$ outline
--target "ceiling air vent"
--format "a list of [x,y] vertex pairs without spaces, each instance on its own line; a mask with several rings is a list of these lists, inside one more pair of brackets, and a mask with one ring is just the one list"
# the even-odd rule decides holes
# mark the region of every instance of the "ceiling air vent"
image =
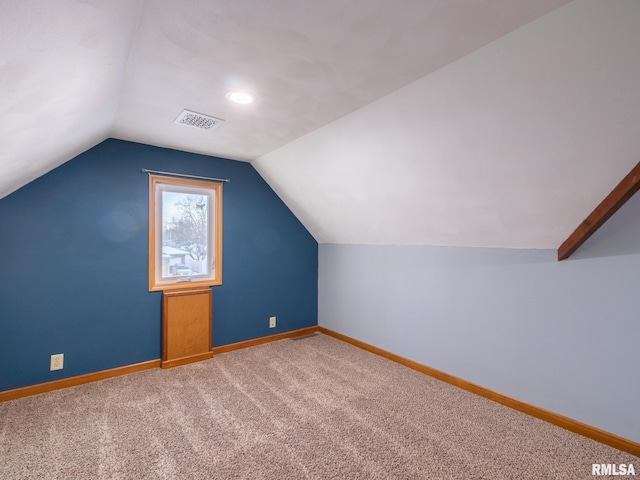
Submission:
[[188,126],[204,130],[212,130],[222,125],[225,121],[221,119],[209,116],[186,110],[183,110],[174,123]]

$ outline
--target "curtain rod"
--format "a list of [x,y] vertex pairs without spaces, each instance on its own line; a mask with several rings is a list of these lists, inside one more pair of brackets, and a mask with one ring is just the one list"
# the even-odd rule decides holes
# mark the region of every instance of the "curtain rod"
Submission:
[[144,168],[140,170],[142,173],[155,174],[178,177],[187,178],[206,180],[223,182],[228,183],[230,182],[230,179],[226,179],[209,177],[177,173],[161,171],[146,169]]

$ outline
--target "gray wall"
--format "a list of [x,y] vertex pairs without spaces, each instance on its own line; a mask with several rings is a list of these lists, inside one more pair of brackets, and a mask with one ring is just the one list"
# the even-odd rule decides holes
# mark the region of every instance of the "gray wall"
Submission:
[[483,386],[635,441],[640,441],[640,311],[638,302],[640,281],[640,194],[628,203],[569,260],[556,262],[556,250],[520,250],[417,246],[319,245],[319,321],[320,325]]

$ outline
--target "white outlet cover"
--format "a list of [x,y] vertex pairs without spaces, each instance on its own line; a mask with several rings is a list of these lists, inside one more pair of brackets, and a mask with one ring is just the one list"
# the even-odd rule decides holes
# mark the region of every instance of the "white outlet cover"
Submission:
[[55,355],[51,355],[50,364],[50,370],[52,371],[59,370],[63,369],[64,359],[64,354],[53,354]]

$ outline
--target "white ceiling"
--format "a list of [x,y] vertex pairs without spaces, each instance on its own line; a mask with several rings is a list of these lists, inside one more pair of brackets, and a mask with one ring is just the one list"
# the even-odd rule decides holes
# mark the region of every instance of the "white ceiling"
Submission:
[[0,0],[0,198],[109,137],[118,105],[120,89],[139,14],[140,4],[129,0],[89,1],[66,0]]
[[[109,136],[251,162],[320,242],[460,245],[553,248],[557,246],[639,160],[640,93],[640,2],[633,0],[574,0],[507,0],[308,0],[75,0],[0,0],[0,198]],[[226,123],[214,131],[200,131],[172,123],[184,108],[225,119]],[[233,87],[250,88],[259,98],[253,106],[229,104],[223,95]]]
[[640,1],[578,0],[541,18],[363,108],[259,158],[253,164],[321,243],[415,244],[533,248],[556,248],[640,160]]

